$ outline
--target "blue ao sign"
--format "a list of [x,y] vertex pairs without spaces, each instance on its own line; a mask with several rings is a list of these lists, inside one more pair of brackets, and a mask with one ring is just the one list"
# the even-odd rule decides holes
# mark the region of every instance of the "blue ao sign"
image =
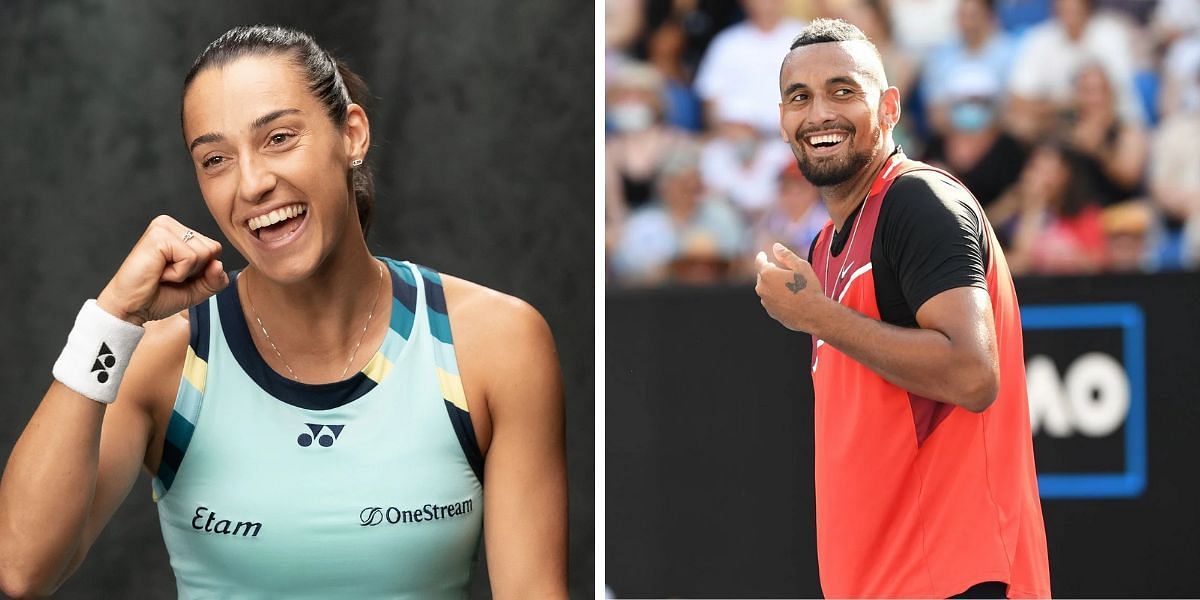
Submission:
[[1124,498],[1140,496],[1146,485],[1146,409],[1144,315],[1136,304],[1076,304],[1072,305],[1028,306],[1021,308],[1031,420],[1040,494],[1045,498]]

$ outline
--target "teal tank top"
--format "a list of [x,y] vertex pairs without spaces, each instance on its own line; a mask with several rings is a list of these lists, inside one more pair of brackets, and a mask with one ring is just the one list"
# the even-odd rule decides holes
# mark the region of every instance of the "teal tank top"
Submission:
[[458,373],[441,280],[437,272],[409,263],[383,259],[389,269],[393,293],[390,327],[382,346],[362,371],[341,382],[305,385],[274,372],[257,352],[238,299],[236,281],[220,294],[190,309],[191,337],[153,491],[180,598],[465,598],[482,528],[482,461]]

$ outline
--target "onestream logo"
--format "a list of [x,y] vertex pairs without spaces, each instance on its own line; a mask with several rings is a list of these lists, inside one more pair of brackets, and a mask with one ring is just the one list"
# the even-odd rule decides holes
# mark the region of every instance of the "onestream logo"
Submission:
[[463,501],[443,505],[429,504],[410,509],[401,509],[397,507],[382,507],[378,506],[364,508],[360,514],[360,526],[364,527],[381,525],[385,522],[392,525],[433,521],[465,515],[473,511],[473,499],[468,499]]

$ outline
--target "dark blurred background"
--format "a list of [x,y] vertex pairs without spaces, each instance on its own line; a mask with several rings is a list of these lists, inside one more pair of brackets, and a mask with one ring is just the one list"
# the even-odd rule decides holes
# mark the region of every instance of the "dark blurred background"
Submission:
[[[542,311],[554,331],[564,373],[570,489],[570,583],[573,598],[592,596],[594,483],[593,292],[594,154],[593,7],[525,0],[496,3],[282,1],[185,3],[83,0],[39,1],[0,2],[0,314],[6,315],[0,333],[0,461],[4,461],[50,380],[50,369],[82,300],[98,294],[152,217],[163,212],[225,243],[201,199],[179,130],[179,96],[183,75],[206,44],[234,25],[270,23],[300,27],[366,78],[376,99],[370,111],[373,146],[368,158],[378,185],[375,218],[368,243],[374,253],[412,260],[523,298]],[[144,475],[79,570],[56,598],[161,598],[174,596],[174,584]],[[485,571],[475,582],[476,597],[488,597]],[[243,259],[228,251],[227,269],[244,267]]]

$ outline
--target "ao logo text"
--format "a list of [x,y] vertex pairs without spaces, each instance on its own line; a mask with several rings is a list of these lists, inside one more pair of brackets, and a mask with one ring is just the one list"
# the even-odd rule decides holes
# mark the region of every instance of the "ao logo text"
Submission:
[[1103,352],[1089,352],[1080,356],[1068,365],[1061,375],[1050,357],[1043,355],[1034,355],[1026,361],[1027,382],[1032,431],[1035,435],[1040,432],[1056,438],[1065,438],[1077,433],[1087,437],[1105,437],[1115,432],[1126,420],[1130,407],[1131,394],[1128,376],[1122,364],[1115,358]]

